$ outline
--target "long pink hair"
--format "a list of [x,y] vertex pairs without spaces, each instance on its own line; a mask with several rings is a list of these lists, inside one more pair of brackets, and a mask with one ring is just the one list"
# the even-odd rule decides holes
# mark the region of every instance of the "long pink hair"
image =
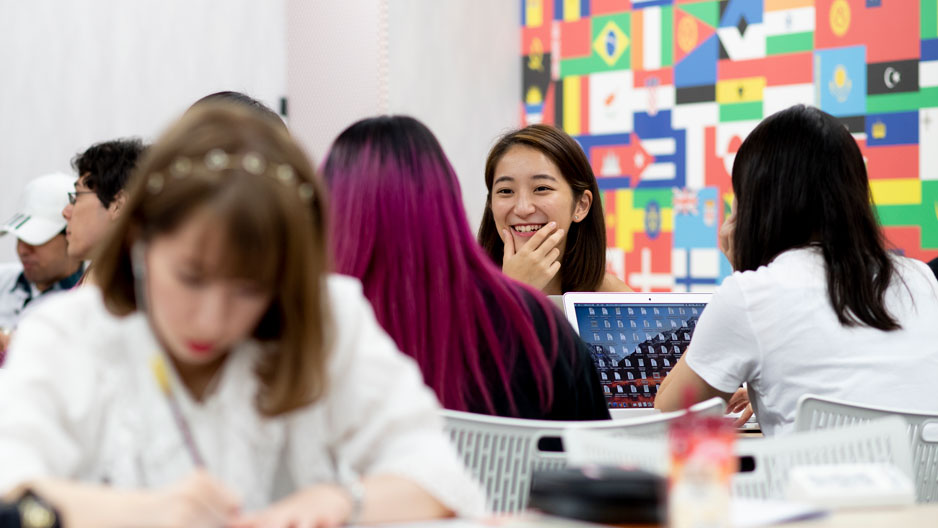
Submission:
[[[545,347],[540,343],[526,298],[533,299],[544,313],[554,342],[557,331],[549,303],[542,295],[505,277],[476,243],[465,214],[457,177],[436,138],[424,124],[410,117],[394,116],[363,119],[343,131],[333,144],[322,170],[331,194],[331,227],[336,271],[359,278],[379,320],[401,350],[417,359],[426,381],[446,408],[466,411],[474,401],[493,415],[496,411],[490,384],[498,382],[507,396],[512,414],[518,414],[512,394],[511,375],[518,361],[528,361],[538,390],[536,400],[546,412],[553,400],[552,367],[556,358],[555,346]],[[494,365],[496,373],[486,372],[485,365]]]

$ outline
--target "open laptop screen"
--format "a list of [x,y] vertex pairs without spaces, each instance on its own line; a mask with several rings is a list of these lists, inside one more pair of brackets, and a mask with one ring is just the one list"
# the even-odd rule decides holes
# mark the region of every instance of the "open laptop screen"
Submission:
[[568,303],[565,297],[565,311],[582,339],[590,345],[609,408],[651,408],[660,383],[686,350],[700,315],[711,294],[581,294],[590,295],[616,296],[607,298],[586,298]]

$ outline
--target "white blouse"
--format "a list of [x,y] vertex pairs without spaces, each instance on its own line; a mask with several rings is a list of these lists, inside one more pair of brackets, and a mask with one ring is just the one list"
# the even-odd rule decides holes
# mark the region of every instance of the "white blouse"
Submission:
[[768,436],[793,432],[798,398],[807,393],[870,405],[933,412],[938,408],[938,352],[938,282],[926,264],[909,258],[893,257],[897,277],[885,293],[885,307],[903,328],[888,332],[865,326],[845,326],[840,323],[829,299],[825,262],[818,248],[791,249],[777,256],[772,262],[753,271],[737,272],[725,279],[701,315],[685,358],[686,364],[708,384],[721,391],[731,393],[745,380],[762,430]]
[[[375,474],[394,474],[414,481],[454,511],[467,516],[484,512],[484,497],[444,435],[436,398],[425,385],[414,360],[401,353],[379,325],[356,280],[330,275],[327,290],[334,329],[325,396],[310,406],[270,419],[258,413],[254,400],[258,383],[252,369],[261,347],[249,342],[233,350],[219,373],[214,390],[201,402],[196,402],[173,376],[173,391],[191,430],[207,470],[241,496],[245,510],[258,509],[294,491],[315,484]],[[31,477],[52,476],[107,483],[121,488],[166,486],[183,478],[195,469],[167,400],[156,382],[149,360],[160,350],[146,320],[140,313],[119,319],[106,312],[99,289],[87,286],[50,301],[22,321],[15,335],[0,381],[0,493]]]

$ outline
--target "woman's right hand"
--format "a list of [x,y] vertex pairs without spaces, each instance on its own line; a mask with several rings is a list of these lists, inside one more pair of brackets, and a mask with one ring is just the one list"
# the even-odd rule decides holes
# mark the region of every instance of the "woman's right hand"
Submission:
[[228,525],[239,514],[240,502],[234,494],[222,483],[203,470],[197,470],[184,479],[175,484],[155,492],[151,508],[146,514],[153,521],[148,525],[172,528],[195,527],[215,528]]
[[129,526],[145,528],[218,528],[231,524],[239,515],[240,501],[224,485],[203,470],[198,470],[173,485],[157,490],[130,490],[53,478],[40,478],[24,482],[1,499],[14,501],[28,489],[48,502],[58,510],[63,525],[72,528],[119,528]]
[[741,386],[733,395],[729,401],[726,410],[727,413],[740,413],[740,416],[734,421],[733,426],[738,428],[743,426],[754,413],[749,397],[747,388]]
[[502,267],[503,273],[513,279],[541,290],[547,286],[560,270],[560,250],[558,246],[563,239],[564,229],[557,229],[557,222],[550,222],[539,230],[519,249],[515,248],[514,240],[509,228],[503,229],[501,234],[504,244],[504,253]]

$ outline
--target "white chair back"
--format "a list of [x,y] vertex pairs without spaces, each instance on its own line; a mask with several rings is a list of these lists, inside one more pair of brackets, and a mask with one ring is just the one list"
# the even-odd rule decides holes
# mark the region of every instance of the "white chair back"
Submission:
[[[644,416],[633,419],[570,422],[566,421],[531,420],[497,417],[447,410],[443,410],[445,427],[465,464],[486,489],[491,509],[497,513],[518,513],[527,506],[531,476],[534,470],[561,469],[567,465],[567,455],[564,451],[545,450],[545,446],[559,448],[565,431],[580,430],[604,431],[612,435],[630,434],[642,437],[665,438],[668,422],[683,415],[684,411]],[[718,397],[693,406],[692,411],[708,414],[721,414],[726,403]]]
[[[758,499],[784,499],[789,471],[794,466],[845,463],[890,463],[912,478],[911,456],[900,419],[894,418],[843,429],[801,433],[781,437],[762,439],[742,439],[736,442],[735,451],[740,460],[742,470],[733,477],[732,487],[735,496]],[[629,466],[667,475],[669,467],[669,452],[667,443],[646,438],[623,438],[596,431],[570,431],[564,437],[572,465],[595,464]]]
[[911,463],[911,456],[901,420],[892,418],[840,429],[797,433],[785,436],[762,439],[744,439],[737,442],[735,451],[740,459],[741,471],[733,477],[733,492],[735,496],[757,499],[785,499],[789,469],[798,466],[834,464],[867,463],[883,463],[892,464],[911,479],[913,475]]
[[567,453],[568,464],[572,466],[581,466],[593,464],[612,465],[646,470],[664,476],[668,474],[670,463],[667,435],[656,438],[652,437],[633,437],[601,431],[595,431],[587,429],[574,429],[564,432],[563,440]]
[[891,416],[900,417],[904,423],[903,429],[907,435],[910,445],[918,502],[938,502],[938,410],[933,414],[907,411],[882,407],[873,407],[812,395],[806,395],[799,399],[795,421],[795,430],[800,431],[839,428]]

